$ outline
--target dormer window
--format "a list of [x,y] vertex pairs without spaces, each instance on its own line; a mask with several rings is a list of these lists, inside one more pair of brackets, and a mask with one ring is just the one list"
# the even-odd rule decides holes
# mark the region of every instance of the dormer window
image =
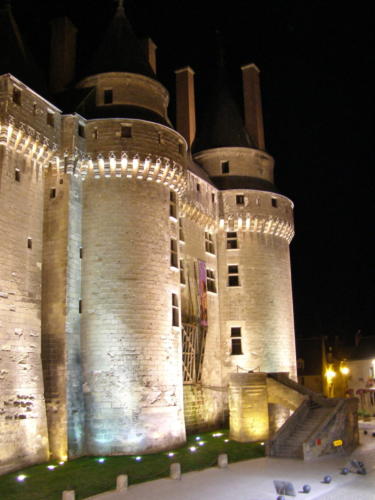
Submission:
[[85,126],[83,124],[79,123],[78,126],[78,135],[83,138],[85,137]]
[[223,161],[222,160],[221,165],[222,174],[228,174],[229,172],[229,161]]
[[103,94],[104,104],[109,104],[113,103],[113,90],[111,89],[105,89]]
[[46,120],[47,124],[52,127],[54,127],[54,113],[50,111],[47,111]]

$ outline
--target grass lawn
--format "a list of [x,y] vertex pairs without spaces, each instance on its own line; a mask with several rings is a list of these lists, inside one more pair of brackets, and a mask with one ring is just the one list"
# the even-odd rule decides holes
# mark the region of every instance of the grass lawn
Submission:
[[[168,452],[140,456],[137,460],[136,456],[84,457],[67,462],[61,465],[55,462],[30,467],[0,477],[0,500],[61,500],[63,490],[76,490],[76,500],[81,500],[92,495],[115,489],[116,477],[120,474],[128,474],[129,485],[168,476],[170,463],[179,461],[183,472],[202,469],[215,465],[217,461],[217,456],[221,453],[227,453],[229,462],[234,462],[242,460],[264,456],[264,446],[259,443],[245,444],[232,441],[228,439],[228,430],[219,431],[189,436],[186,446],[170,451],[174,455],[169,457]],[[22,474],[27,477],[21,482],[17,481],[17,476]],[[49,465],[57,466],[51,470],[46,467]],[[194,451],[189,450],[193,445],[197,449]]]

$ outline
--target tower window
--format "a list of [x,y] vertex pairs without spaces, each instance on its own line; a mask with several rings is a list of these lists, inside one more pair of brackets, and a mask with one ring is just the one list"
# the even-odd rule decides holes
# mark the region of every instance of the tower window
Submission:
[[256,198],[256,206],[260,206],[260,198]]
[[54,113],[50,111],[47,111],[46,120],[47,124],[52,127],[54,127]]
[[15,169],[15,180],[16,182],[20,182],[21,180],[21,173],[19,169]]
[[21,98],[22,92],[19,88],[15,87],[13,87],[13,92],[12,97],[13,103],[18,104],[16,105],[21,105]]
[[178,151],[180,155],[183,155],[184,151],[184,144],[181,142],[179,142],[178,145]]
[[130,125],[121,125],[121,137],[124,138],[131,138],[132,136],[132,126]]
[[171,267],[177,268],[178,270],[178,255],[177,244],[177,240],[173,238],[171,238],[171,261],[170,260]]
[[238,247],[238,245],[237,232],[227,232],[227,246],[226,244],[227,249],[237,249]]
[[277,207],[277,200],[276,198],[272,198],[271,201],[272,207],[276,207],[275,208]]
[[198,184],[197,182],[196,187],[197,192],[200,192],[201,190],[199,182]]
[[239,273],[238,265],[228,265],[228,286],[233,287],[240,286]]
[[212,234],[208,232],[205,232],[205,250],[206,252],[211,254],[215,254],[215,248]]
[[180,242],[184,242],[185,241],[183,227],[182,220],[180,217],[179,222],[179,240]]
[[215,203],[215,193],[211,193],[211,199],[212,203]]
[[177,327],[179,327],[179,312],[178,299],[177,294],[173,293],[172,294],[172,326]]
[[105,89],[103,94],[104,104],[111,104],[113,101],[113,93],[112,89]]
[[186,284],[185,271],[184,266],[184,262],[181,258],[180,261],[180,284]]
[[51,199],[56,198],[56,188],[52,188],[50,191],[50,197]]
[[79,250],[79,256],[81,260],[83,257],[83,249],[81,246]]
[[214,270],[210,269],[206,269],[207,283],[207,290],[211,292],[216,293],[216,283],[215,274]]
[[221,168],[222,174],[228,174],[229,172],[229,161],[222,161],[221,164]]
[[35,103],[33,103],[33,109],[32,113],[34,117],[35,116],[37,115],[37,109],[38,111],[37,104]]
[[98,129],[99,128],[95,127],[92,132],[92,138],[95,140],[99,139],[98,138]]
[[236,204],[239,205],[244,205],[245,203],[245,199],[244,195],[236,195]]
[[169,214],[171,218],[177,219],[177,197],[175,192],[174,191],[170,191],[170,197]]
[[79,313],[80,315],[82,312],[82,299],[79,299],[78,307]]
[[83,138],[85,137],[85,126],[82,124],[78,124],[78,135]]
[[27,242],[27,247],[28,249],[32,249],[32,238],[30,237],[28,237]]
[[158,131],[157,133],[158,137],[158,143],[160,144],[164,144],[164,141],[162,132]]
[[241,328],[242,327],[232,327],[231,330],[231,355],[239,355],[243,354],[242,349]]

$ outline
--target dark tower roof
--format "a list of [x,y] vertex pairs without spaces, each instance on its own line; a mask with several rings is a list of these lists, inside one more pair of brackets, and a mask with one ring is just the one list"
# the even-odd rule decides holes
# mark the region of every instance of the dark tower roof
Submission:
[[223,147],[254,147],[245,129],[242,117],[230,90],[223,64],[219,63],[213,84],[209,95],[205,100],[202,107],[202,112],[198,118],[197,131],[196,137],[192,147],[194,153],[208,149]]
[[36,64],[28,49],[25,45],[20,34],[19,30],[12,13],[11,8],[10,1],[3,1],[0,7],[0,45],[1,49],[0,66],[0,74],[9,73],[28,85],[34,90],[46,95],[46,87],[43,76]]
[[102,41],[92,58],[91,63],[85,72],[86,76],[102,73],[111,72],[124,72],[135,73],[154,78],[155,75],[147,59],[143,45],[134,33],[132,28],[125,14],[123,2],[119,0],[117,9]]

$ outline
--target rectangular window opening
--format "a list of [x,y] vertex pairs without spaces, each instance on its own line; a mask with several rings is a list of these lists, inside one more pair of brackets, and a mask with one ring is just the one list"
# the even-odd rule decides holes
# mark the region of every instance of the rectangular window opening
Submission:
[[272,207],[277,208],[277,199],[275,198],[273,198],[271,199]]
[[215,249],[213,236],[211,233],[207,232],[204,233],[205,237],[205,251],[208,253],[215,255]]
[[28,237],[27,242],[27,247],[28,249],[32,249],[32,238],[30,237]]
[[52,188],[50,191],[50,197],[51,199],[56,198],[56,188]]
[[85,126],[82,124],[78,124],[78,135],[83,138],[85,137]]
[[83,257],[83,249],[84,248],[80,247],[79,252],[80,259],[84,258]]
[[181,155],[185,154],[184,153],[184,144],[181,142],[179,142],[178,145],[178,153]]
[[98,129],[99,128],[95,127],[92,132],[92,138],[95,140],[99,139],[98,138]]
[[104,104],[111,104],[113,101],[113,93],[112,89],[105,89],[103,94]]
[[179,240],[180,242],[184,242],[185,241],[183,227],[182,219],[180,217],[179,222]]
[[241,355],[243,354],[242,349],[242,345],[241,338],[231,338],[231,355]]
[[207,290],[211,292],[216,293],[217,292],[216,285],[216,281],[215,274],[214,270],[210,269],[206,269],[207,283]]
[[229,161],[223,161],[222,160],[221,165],[222,174],[228,174],[229,172]]
[[21,173],[19,169],[15,169],[15,180],[16,182],[20,182],[21,180]]
[[179,327],[179,312],[178,299],[177,294],[173,293],[172,294],[172,326],[177,327]]
[[186,284],[185,271],[184,267],[184,263],[183,259],[180,259],[180,284]]
[[215,193],[212,193],[211,195],[211,199],[212,203],[215,203]]
[[240,286],[239,273],[238,265],[228,265],[228,285],[229,287],[233,287]]
[[132,136],[132,126],[130,125],[121,125],[121,137],[124,138],[131,138]]
[[241,337],[241,327],[231,327],[231,337]]
[[227,243],[226,248],[229,249],[238,249],[238,245],[237,232],[227,232]]
[[170,262],[171,266],[178,269],[178,255],[177,244],[177,240],[173,238],[171,238],[171,260]]
[[54,127],[54,113],[50,111],[47,111],[46,120],[47,124],[52,127]]
[[78,310],[79,308],[79,314],[83,313],[82,312],[82,299],[79,299]]
[[175,192],[174,191],[170,191],[170,206],[169,215],[175,219],[177,219],[177,196]]
[[236,195],[236,204],[239,205],[244,205],[245,203],[245,199],[244,195]]
[[60,178],[59,183],[61,184],[65,183],[64,182],[63,178]]
[[196,187],[197,192],[200,192],[201,190],[200,184],[198,183],[197,182]]
[[17,88],[18,87],[13,87],[13,92],[12,97],[13,103],[18,104],[16,105],[21,105],[21,97],[22,93],[21,89]]

